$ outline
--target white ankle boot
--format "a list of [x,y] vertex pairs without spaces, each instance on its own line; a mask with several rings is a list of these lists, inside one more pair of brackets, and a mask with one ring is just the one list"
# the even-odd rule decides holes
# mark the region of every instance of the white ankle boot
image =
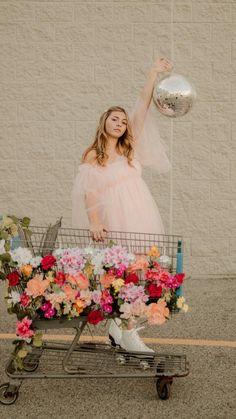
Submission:
[[109,337],[111,342],[113,346],[117,346],[116,345],[120,346],[120,344],[122,336],[122,331],[120,327],[121,321],[118,317],[114,320],[112,319],[110,324],[109,331]]
[[141,339],[137,332],[139,330],[144,328],[145,327],[141,327],[137,329],[126,330],[122,330],[122,337],[119,343],[121,347],[127,351],[132,352],[139,352],[154,353],[155,351],[148,347]]

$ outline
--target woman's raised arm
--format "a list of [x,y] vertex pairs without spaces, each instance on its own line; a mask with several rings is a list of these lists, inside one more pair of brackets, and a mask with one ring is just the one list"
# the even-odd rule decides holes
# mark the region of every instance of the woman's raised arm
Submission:
[[137,100],[133,110],[131,114],[131,120],[132,130],[135,138],[137,138],[139,134],[142,130],[143,125],[147,111],[149,108],[152,98],[153,91],[156,79],[161,73],[165,72],[169,72],[173,70],[173,65],[165,58],[158,58],[154,63],[150,69],[145,83],[143,88]]

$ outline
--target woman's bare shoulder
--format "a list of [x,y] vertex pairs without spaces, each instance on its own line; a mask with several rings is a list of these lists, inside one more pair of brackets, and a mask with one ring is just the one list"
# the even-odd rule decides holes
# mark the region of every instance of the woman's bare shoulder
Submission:
[[97,155],[96,150],[90,150],[86,156],[84,160],[85,163],[94,164],[95,164],[96,158]]

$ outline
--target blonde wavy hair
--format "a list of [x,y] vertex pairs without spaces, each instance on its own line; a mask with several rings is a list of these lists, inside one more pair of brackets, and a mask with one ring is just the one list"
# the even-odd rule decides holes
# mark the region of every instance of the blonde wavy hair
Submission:
[[126,130],[122,136],[118,140],[116,146],[117,154],[126,156],[128,161],[128,165],[132,166],[131,162],[133,158],[134,151],[133,147],[134,143],[134,138],[132,132],[131,126],[127,112],[123,108],[119,106],[112,106],[101,115],[95,136],[95,139],[92,145],[87,148],[82,157],[82,162],[84,162],[88,153],[92,150],[96,150],[96,163],[101,166],[105,166],[107,161],[109,157],[106,151],[106,147],[108,140],[107,135],[105,131],[105,124],[107,119],[112,112],[117,111],[122,112],[125,114],[127,121],[127,125]]

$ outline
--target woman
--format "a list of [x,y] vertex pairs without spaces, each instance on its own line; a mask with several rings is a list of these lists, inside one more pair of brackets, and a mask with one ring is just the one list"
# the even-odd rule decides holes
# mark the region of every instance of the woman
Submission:
[[[89,228],[95,241],[102,241],[105,237],[107,231],[137,232],[163,234],[164,228],[157,206],[148,188],[141,175],[142,166],[153,166],[159,173],[169,170],[169,162],[160,139],[155,115],[151,113],[150,107],[154,85],[157,78],[161,73],[172,70],[172,65],[166,58],[159,58],[151,68],[145,84],[137,101],[130,118],[125,110],[118,106],[112,107],[103,113],[100,119],[93,144],[84,153],[77,177],[74,184],[72,196],[73,204],[73,226],[79,228]],[[153,351],[141,342],[135,330],[127,331],[123,334],[113,321],[110,328],[110,334],[116,343],[128,350],[140,350],[146,352]]]

